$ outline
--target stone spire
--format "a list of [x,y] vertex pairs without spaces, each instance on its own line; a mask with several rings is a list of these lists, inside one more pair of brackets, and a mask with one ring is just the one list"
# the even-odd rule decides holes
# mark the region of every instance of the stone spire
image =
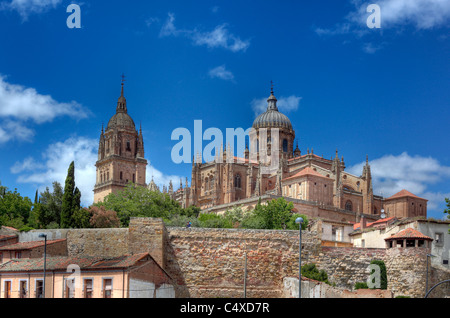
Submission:
[[278,111],[277,104],[276,106],[277,100],[275,96],[274,97],[273,87],[273,83],[271,80],[271,93],[267,101],[268,103],[267,111],[272,110]]
[[124,85],[125,77],[122,73],[121,91],[121,94],[118,100],[116,109],[116,113],[123,112],[123,113],[127,113],[126,98],[125,100],[124,93]]

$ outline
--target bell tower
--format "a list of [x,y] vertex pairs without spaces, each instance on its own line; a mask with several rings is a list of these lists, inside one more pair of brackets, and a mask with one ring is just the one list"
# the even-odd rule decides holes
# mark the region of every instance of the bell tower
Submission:
[[101,130],[98,153],[98,159],[96,163],[96,183],[94,187],[94,203],[101,201],[110,193],[114,193],[126,187],[129,182],[145,187],[147,161],[144,157],[144,145],[141,125],[138,132],[136,129],[133,119],[128,115],[127,104],[124,94],[124,76],[122,76],[121,93],[117,103],[115,115],[111,117],[105,130]]

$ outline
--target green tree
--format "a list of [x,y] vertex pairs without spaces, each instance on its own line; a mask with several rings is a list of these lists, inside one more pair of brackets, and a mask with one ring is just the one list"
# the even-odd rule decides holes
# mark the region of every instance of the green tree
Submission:
[[303,218],[302,229],[302,230],[306,230],[308,226],[309,222],[309,220],[307,216],[302,214],[292,214],[288,222],[287,223],[287,229],[294,230],[298,230],[299,228],[299,224],[295,223],[295,220],[299,217]]
[[260,206],[254,210],[256,217],[263,220],[263,229],[286,229],[289,221],[291,217],[291,212],[294,207],[292,202],[287,202],[283,197],[279,197],[281,198],[271,200],[264,206],[257,204]]
[[75,226],[74,222],[73,217],[74,212],[80,209],[80,200],[81,194],[75,186],[75,166],[73,160],[69,166],[67,176],[65,182],[64,192],[62,200],[61,212],[61,216],[60,221],[61,228],[69,228]]
[[90,220],[92,216],[92,214],[90,210],[85,208],[80,208],[76,210],[75,209],[73,216],[73,224],[75,228],[90,228],[91,226]]
[[324,283],[330,284],[327,273],[323,270],[318,270],[315,265],[316,264],[312,263],[310,264],[306,264],[302,266],[301,271],[302,276],[319,281],[326,282]]
[[45,191],[40,193],[40,197],[35,201],[31,215],[29,221],[29,225],[35,228],[47,228],[51,222],[53,228],[55,223],[59,226],[60,222],[63,195],[63,191],[62,187],[60,183],[54,180],[53,185],[53,190],[51,193],[48,187],[46,187]]
[[8,188],[0,185],[0,225],[10,226],[19,229],[24,226],[27,222],[30,215],[31,210],[32,206],[32,201],[27,197],[22,197],[16,188],[12,191],[8,190]]
[[[172,200],[168,194],[163,193],[156,191],[151,191],[145,187],[137,186],[132,183],[128,183],[124,189],[115,193],[111,193],[105,197],[103,201],[93,205],[98,206],[104,206],[108,210],[116,211],[122,227],[127,227],[131,217],[156,217],[169,219],[174,215],[179,215],[185,213],[178,202]],[[196,209],[191,208],[189,213],[195,213]]]

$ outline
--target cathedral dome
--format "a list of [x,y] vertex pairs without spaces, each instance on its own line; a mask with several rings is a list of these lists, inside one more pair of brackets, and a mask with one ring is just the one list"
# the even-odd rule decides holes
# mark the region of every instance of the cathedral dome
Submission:
[[116,110],[116,114],[112,116],[108,123],[107,128],[108,129],[112,128],[127,127],[131,128],[135,130],[135,124],[133,120],[127,113],[127,109],[126,100],[123,93],[123,81],[122,83],[121,94],[118,100]]
[[108,129],[117,127],[118,128],[123,126],[133,128],[135,131],[135,124],[133,120],[127,113],[119,112],[114,115],[111,118],[108,123],[107,128]]
[[256,129],[261,128],[282,128],[292,130],[292,124],[287,116],[278,111],[276,104],[277,100],[273,94],[273,90],[270,96],[267,101],[268,101],[268,106],[266,111],[258,116],[254,121],[252,127]]

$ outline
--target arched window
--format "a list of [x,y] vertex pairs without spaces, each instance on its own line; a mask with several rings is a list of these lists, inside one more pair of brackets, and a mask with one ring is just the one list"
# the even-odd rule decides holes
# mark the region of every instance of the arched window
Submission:
[[377,208],[378,207],[374,207],[374,214],[377,214],[378,213]]
[[239,174],[236,174],[234,180],[234,184],[235,188],[241,188],[241,178]]
[[287,152],[288,150],[288,141],[287,139],[283,139],[283,143],[282,148],[283,146],[283,152]]
[[210,185],[210,190],[213,190],[214,184],[214,177],[212,176],[211,175],[209,183]]
[[131,151],[131,146],[130,141],[127,140],[126,145],[126,149],[127,151]]
[[348,200],[345,205],[345,210],[350,211],[352,211],[352,202],[349,200]]

